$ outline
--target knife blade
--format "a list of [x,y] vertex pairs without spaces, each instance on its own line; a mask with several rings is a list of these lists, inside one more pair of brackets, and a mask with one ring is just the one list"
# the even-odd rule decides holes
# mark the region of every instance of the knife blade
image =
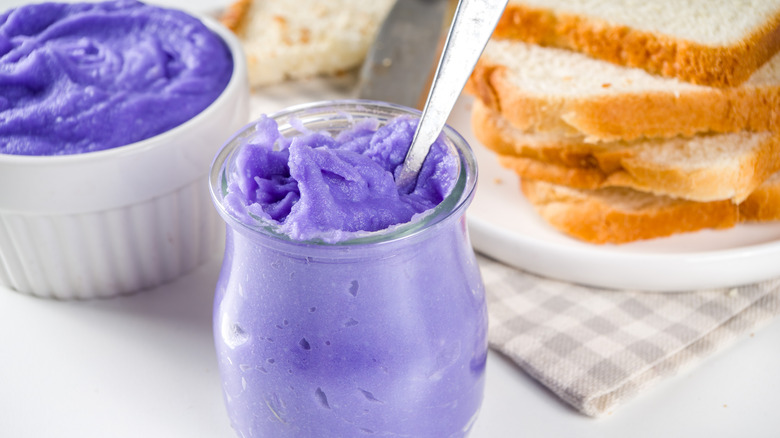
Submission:
[[448,11],[448,0],[397,0],[380,28],[375,41],[368,53],[360,71],[357,98],[384,101],[418,108],[422,107],[441,49],[445,19]]

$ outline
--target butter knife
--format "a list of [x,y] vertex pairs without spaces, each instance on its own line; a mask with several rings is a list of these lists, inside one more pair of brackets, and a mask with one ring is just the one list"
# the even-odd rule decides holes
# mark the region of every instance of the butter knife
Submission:
[[414,108],[422,108],[441,48],[445,21],[448,10],[448,0],[397,0],[382,25],[361,69],[358,84],[357,98],[390,102]]

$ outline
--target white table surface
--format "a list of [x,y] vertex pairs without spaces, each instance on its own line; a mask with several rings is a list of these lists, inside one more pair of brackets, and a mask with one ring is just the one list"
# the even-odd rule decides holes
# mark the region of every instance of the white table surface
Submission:
[[[61,302],[38,299],[0,288],[0,438],[78,437],[147,438],[197,437],[234,438],[223,406],[211,331],[212,299],[221,257],[217,254],[212,261],[171,284],[130,296],[83,302]],[[595,420],[577,413],[500,354],[490,351],[487,367],[487,386],[482,411],[470,438],[549,437],[780,437],[780,319],[742,339],[726,350],[706,359],[703,363],[646,391],[613,414]],[[220,0],[158,0],[158,4],[179,6],[194,11],[212,11],[228,3]],[[0,0],[0,10],[27,2],[23,0]]]
[[[171,284],[130,296],[82,302],[60,302],[35,298],[7,290],[0,290],[0,437],[147,438],[197,437],[234,438],[223,405],[211,331],[212,299],[221,257],[216,254],[212,261]],[[775,321],[691,370],[660,383],[608,416],[593,420],[574,411],[508,360],[491,350],[488,360],[484,406],[470,438],[548,437],[779,437],[780,429],[780,320]]]

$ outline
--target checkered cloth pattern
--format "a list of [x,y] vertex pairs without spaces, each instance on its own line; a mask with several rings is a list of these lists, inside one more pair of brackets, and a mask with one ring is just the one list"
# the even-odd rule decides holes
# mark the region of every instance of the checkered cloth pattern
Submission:
[[524,370],[582,413],[591,416],[606,414],[661,379],[691,366],[780,314],[780,279],[734,288],[674,293],[655,293],[598,289],[542,278],[507,266],[479,255],[479,261],[485,283],[490,321],[489,338],[491,347],[507,355]]

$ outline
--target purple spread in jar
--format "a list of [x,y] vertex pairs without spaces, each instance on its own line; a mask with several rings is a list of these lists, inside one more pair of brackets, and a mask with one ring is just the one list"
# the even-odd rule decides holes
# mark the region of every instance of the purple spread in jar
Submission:
[[303,135],[287,139],[281,135],[274,120],[264,116],[256,123],[254,135],[238,151],[229,179],[228,193],[224,200],[232,214],[248,223],[256,222],[256,218],[278,225],[278,231],[296,240],[319,239],[328,242],[342,241],[362,232],[374,232],[411,221],[415,215],[428,211],[440,203],[452,190],[459,171],[457,158],[440,139],[435,142],[421,169],[416,187],[409,193],[399,189],[395,182],[419,121],[410,117],[397,117],[379,128],[377,120],[369,119],[358,122],[350,129],[332,135],[326,132],[305,131]]
[[201,112],[221,94],[232,75],[233,63],[229,50],[219,37],[197,19],[179,11],[158,8],[130,0],[120,0],[101,3],[60,4],[50,3],[27,5],[0,14],[0,153],[24,155],[61,155],[99,151],[140,141],[172,129]]
[[214,337],[226,409],[238,436],[285,438],[320,437],[358,438],[375,437],[466,438],[474,423],[482,400],[487,352],[487,315],[484,290],[476,260],[468,238],[464,213],[474,193],[476,170],[472,153],[464,139],[448,128],[431,148],[411,194],[394,184],[418,123],[411,111],[379,102],[337,101],[317,103],[283,111],[244,128],[216,156],[210,177],[211,194],[226,224],[225,254],[214,300]]

